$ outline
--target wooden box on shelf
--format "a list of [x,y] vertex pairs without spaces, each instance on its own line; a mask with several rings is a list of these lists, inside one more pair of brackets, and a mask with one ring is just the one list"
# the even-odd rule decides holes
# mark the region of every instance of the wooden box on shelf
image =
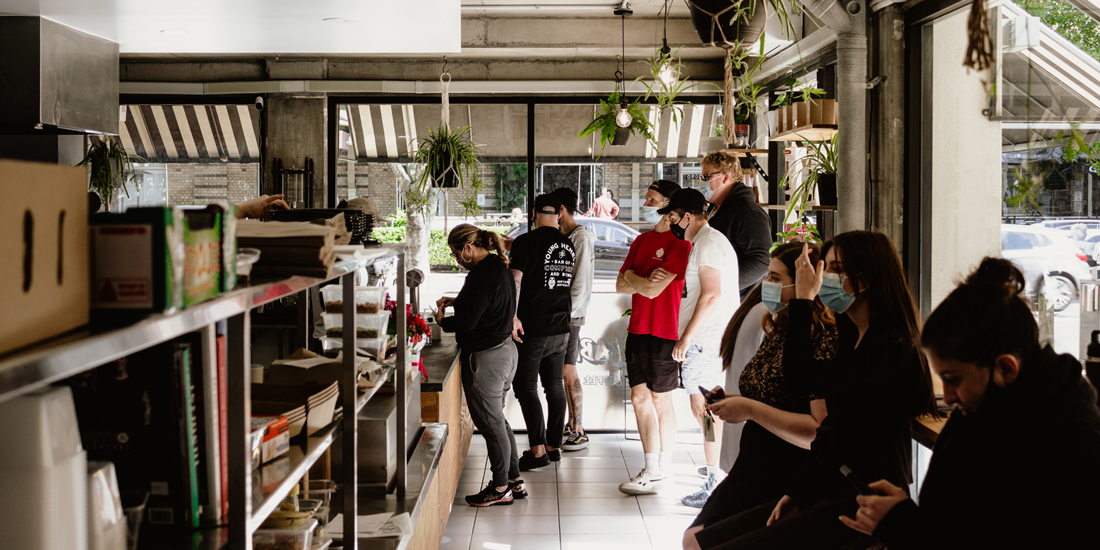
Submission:
[[64,333],[88,323],[90,302],[87,173],[85,169],[22,161],[0,160],[0,190],[5,198],[0,213],[0,233],[5,236],[0,246],[5,261],[0,261],[0,354]]

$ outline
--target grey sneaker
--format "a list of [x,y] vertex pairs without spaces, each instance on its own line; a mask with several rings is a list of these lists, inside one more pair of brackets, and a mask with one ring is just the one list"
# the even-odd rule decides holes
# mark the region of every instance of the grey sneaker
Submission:
[[690,507],[703,508],[718,483],[715,475],[709,475],[705,484],[704,484],[699,491],[686,496],[681,499],[682,504]]
[[697,472],[698,476],[704,479],[708,478],[708,473],[706,465],[702,467],[698,468]]

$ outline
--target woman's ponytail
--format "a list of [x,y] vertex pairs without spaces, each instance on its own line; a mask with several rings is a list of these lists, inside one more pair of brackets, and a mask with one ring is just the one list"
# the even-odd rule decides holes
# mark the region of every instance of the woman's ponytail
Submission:
[[477,238],[475,245],[490,251],[496,251],[499,258],[507,268],[509,261],[503,246],[503,239],[495,232],[485,229],[480,229]]

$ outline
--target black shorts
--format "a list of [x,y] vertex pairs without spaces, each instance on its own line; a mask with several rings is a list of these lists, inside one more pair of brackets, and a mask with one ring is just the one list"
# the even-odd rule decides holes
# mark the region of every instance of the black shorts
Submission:
[[570,326],[569,338],[567,344],[564,364],[571,365],[576,365],[579,351],[579,334],[582,327],[580,326]]
[[652,392],[663,393],[672,391],[680,387],[679,363],[672,359],[672,352],[677,340],[669,340],[649,335],[628,334],[625,349],[625,355],[630,388],[644,383]]

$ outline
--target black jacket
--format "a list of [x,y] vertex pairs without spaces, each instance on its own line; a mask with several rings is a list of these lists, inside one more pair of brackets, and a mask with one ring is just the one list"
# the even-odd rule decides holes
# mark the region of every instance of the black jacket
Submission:
[[752,188],[739,184],[735,184],[718,209],[709,220],[710,225],[725,235],[732,245],[737,255],[739,270],[739,284],[742,296],[762,281],[767,274],[770,261],[769,251],[773,241],[769,215],[756,202],[756,198]]
[[783,355],[784,375],[791,387],[808,394],[825,395],[828,414],[819,427],[811,448],[811,465],[797,475],[786,493],[803,507],[817,500],[831,500],[856,496],[855,491],[839,471],[840,465],[846,465],[865,482],[884,479],[907,490],[911,481],[912,451],[911,427],[913,419],[921,413],[913,388],[920,385],[923,371],[918,351],[911,340],[873,319],[857,349],[858,329],[845,314],[838,314],[836,323],[839,342],[837,355],[832,360],[814,360],[811,335],[812,300],[790,300],[787,334]]
[[1024,358],[1018,378],[1006,388],[990,387],[978,411],[970,416],[953,413],[937,439],[927,476],[921,489],[919,507],[911,500],[903,501],[885,516],[873,535],[894,550],[925,548],[1082,548],[1098,546],[1095,523],[1100,517],[1100,413],[1096,407],[1096,393],[1081,373],[1081,364],[1070,355],[1056,355],[1049,347],[1032,357]]
[[513,326],[512,320],[516,309],[515,284],[510,271],[495,254],[490,254],[474,266],[467,276],[463,286],[453,304],[453,315],[440,320],[440,328],[447,332],[456,332],[456,340],[463,353],[470,353],[492,348],[510,336]]

